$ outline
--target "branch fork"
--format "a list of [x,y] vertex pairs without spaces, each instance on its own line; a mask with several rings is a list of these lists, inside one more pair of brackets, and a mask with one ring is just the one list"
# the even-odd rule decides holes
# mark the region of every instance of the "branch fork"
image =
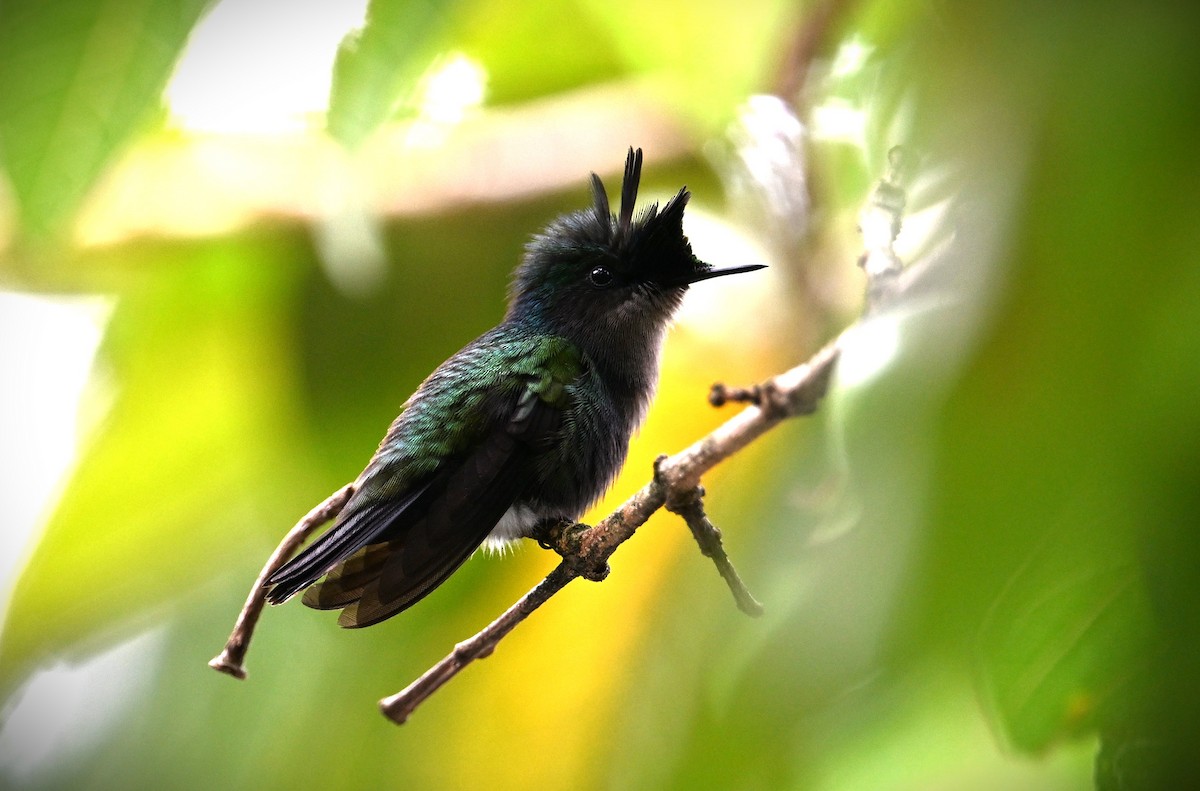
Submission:
[[[672,492],[668,497],[664,506],[669,511],[678,515],[684,519],[704,556],[711,559],[733,595],[739,609],[744,613],[753,617],[761,616],[764,610],[762,604],[753,597],[730,560],[723,545],[721,532],[709,519],[703,506],[704,488],[698,485],[684,492]],[[659,463],[667,457],[659,456]]]

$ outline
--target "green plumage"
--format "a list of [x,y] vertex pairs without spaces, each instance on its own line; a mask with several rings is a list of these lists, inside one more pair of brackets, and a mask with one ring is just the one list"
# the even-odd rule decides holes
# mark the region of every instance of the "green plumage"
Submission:
[[496,422],[509,419],[509,414],[496,414],[507,402],[520,400],[527,391],[548,407],[566,409],[565,388],[580,375],[583,367],[580,350],[564,338],[526,333],[502,325],[473,342],[437,368],[407,401],[387,432],[370,464],[359,478],[360,493],[353,500],[392,496],[431,473],[447,459],[458,457],[477,445]]

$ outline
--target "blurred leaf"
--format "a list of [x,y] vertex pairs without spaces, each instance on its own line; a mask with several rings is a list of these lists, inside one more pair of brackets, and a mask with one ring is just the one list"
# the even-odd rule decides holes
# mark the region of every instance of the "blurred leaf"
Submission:
[[[463,20],[456,44],[468,54],[481,60],[488,72],[488,101],[498,104],[526,101],[562,91],[619,77],[622,72],[622,60],[618,57],[611,34],[585,7],[586,0],[562,0],[558,2],[523,2],[516,12],[512,0],[477,0]],[[530,52],[537,52],[537,57],[530,57]],[[552,40],[546,36],[552,30]]]
[[[1007,278],[1006,294],[940,421],[928,561],[917,576],[926,588],[919,630],[931,644],[959,645],[985,622],[977,660],[998,716],[996,724],[1020,749],[1038,750],[1057,740],[1108,728],[1125,710],[1146,708],[1138,692],[1146,675],[1157,675],[1166,631],[1192,606],[1176,581],[1160,585],[1169,564],[1147,564],[1146,539],[1197,520],[1195,499],[1164,485],[1200,447],[1191,382],[1200,338],[1194,316],[1200,282],[1194,262],[1198,210],[1190,177],[1200,166],[1195,142],[1200,66],[1186,31],[1196,12],[1163,3],[1151,10],[1129,4],[1073,5],[1074,14],[1046,13],[1037,3],[1018,3],[972,12],[953,22],[963,35],[932,40],[922,55],[933,98],[962,118],[971,116],[972,96],[987,96],[983,114],[1005,131],[971,137],[979,174],[998,166],[1023,173],[1008,249],[998,263]],[[1163,672],[1155,684],[1178,693],[1191,683]],[[1171,605],[1150,607],[1155,587],[1171,587]],[[972,63],[969,69],[945,70],[946,62]],[[1004,165],[1016,139],[1024,149]],[[1152,734],[1144,730],[1129,735],[1132,742]]]
[[450,22],[458,7],[458,3],[433,0],[370,0],[364,27],[348,34],[339,47],[335,62],[327,122],[330,133],[349,148],[355,148],[410,97],[419,79],[445,45],[444,38]]
[[[295,472],[280,447],[295,415],[288,352],[278,331],[290,275],[275,257],[286,251],[234,240],[175,249],[172,263],[144,273],[120,298],[101,350],[101,362],[110,369],[117,393],[100,430],[87,445],[63,497],[15,587],[0,646],[1,688],[19,681],[31,667],[61,655],[77,657],[139,625],[216,575],[270,526],[254,525],[256,512]],[[140,254],[166,259],[164,251],[150,249]]]
[[20,0],[0,4],[0,149],[0,157],[14,190],[24,232],[33,238],[59,234],[104,167],[135,132],[152,118],[171,70],[192,26],[207,6],[210,0],[57,0],[53,2]]
[[[1132,673],[1143,666],[1154,642],[1139,571],[1127,552],[1092,541],[1066,540],[1060,532],[1044,544],[1014,576],[998,600],[983,627],[978,644],[981,683],[990,706],[1012,744],[1025,751],[1039,752],[1057,741],[1094,730],[1105,708],[1127,692]],[[1105,538],[1105,532],[1098,531],[1093,537]]]
[[708,132],[714,132],[732,119],[736,107],[751,93],[769,91],[774,74],[782,62],[781,51],[803,20],[792,4],[776,0],[748,0],[733,11],[727,3],[716,0],[696,0],[686,3],[644,3],[633,0],[580,0],[606,31],[626,66],[624,71],[653,79],[664,102],[689,121]]

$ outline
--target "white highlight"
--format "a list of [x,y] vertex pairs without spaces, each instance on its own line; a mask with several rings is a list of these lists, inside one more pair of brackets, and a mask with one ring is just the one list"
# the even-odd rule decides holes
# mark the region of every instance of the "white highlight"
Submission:
[[97,745],[116,727],[116,723],[142,695],[153,677],[152,669],[160,660],[165,634],[160,630],[138,636],[78,666],[61,666],[43,670],[36,674],[19,695],[0,729],[0,778],[9,781],[4,787],[24,786],[40,779],[44,781],[56,766],[67,762],[74,756]]
[[461,122],[470,110],[482,104],[485,93],[487,74],[482,65],[461,53],[456,53],[437,66],[425,79],[421,96],[420,111],[421,116],[433,122],[444,124],[455,124]]
[[898,355],[900,348],[900,327],[896,316],[877,316],[857,325],[844,335],[837,365],[837,375],[839,386],[850,388],[863,384],[873,379],[886,369]]
[[[736,275],[711,282],[701,282],[690,287],[675,320],[680,327],[715,341],[726,339],[743,329],[748,315],[752,315],[759,326],[771,326],[783,318],[780,312],[778,269],[769,268],[749,275]],[[750,234],[700,207],[689,205],[683,221],[684,231],[699,258],[719,268],[756,264],[771,264],[770,255]]]
[[468,118],[484,103],[488,75],[484,67],[478,62],[461,53],[454,53],[436,62],[420,82],[416,99],[416,117],[406,133],[405,142],[410,146],[431,148],[442,144],[452,129]]
[[853,76],[860,72],[875,49],[868,44],[859,35],[852,35],[839,46],[831,67],[831,76],[841,78]]
[[0,498],[5,504],[3,540],[0,546],[0,601],[7,601],[17,569],[31,539],[76,455],[78,413],[98,345],[112,305],[107,298],[59,298],[0,292],[0,438]]
[[364,24],[367,0],[342,0],[338,2],[298,3],[282,0],[222,0],[195,28],[164,94],[174,125],[187,131],[218,133],[283,133],[321,127],[328,103],[333,65],[342,37]]
[[865,112],[844,99],[833,97],[823,104],[813,108],[811,119],[812,136],[815,140],[847,143],[861,150],[866,149],[866,128],[867,116]]

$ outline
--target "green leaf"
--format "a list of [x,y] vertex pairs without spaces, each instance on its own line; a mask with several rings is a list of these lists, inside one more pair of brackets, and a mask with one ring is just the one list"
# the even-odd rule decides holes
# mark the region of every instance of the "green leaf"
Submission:
[[[1188,674],[1171,673],[1162,658],[1182,650],[1171,641],[1195,606],[1195,583],[1147,550],[1182,525],[1195,526],[1196,450],[1200,445],[1195,409],[1196,201],[1187,181],[1198,165],[1190,97],[1196,96],[1197,52],[1187,44],[1185,21],[1117,6],[1083,19],[1008,4],[971,17],[964,36],[929,42],[922,56],[933,98],[959,110],[939,116],[948,131],[956,115],[1020,119],[1001,134],[972,134],[960,146],[978,151],[977,183],[992,170],[1020,185],[1003,256],[996,262],[1006,287],[969,367],[950,395],[940,423],[928,559],[922,571],[928,634],[950,642],[979,634],[974,658],[998,727],[1017,748],[1033,751],[1091,730],[1124,730],[1140,741],[1152,734],[1128,723],[1120,709],[1156,711],[1160,694],[1183,708],[1196,699]],[[946,71],[956,52],[971,54],[969,71]],[[980,631],[972,622],[985,602],[991,607]],[[1026,140],[1019,156],[1008,154],[1014,136]]]
[[0,4],[0,152],[0,157],[13,188],[25,235],[36,238],[60,234],[98,176],[130,137],[153,117],[165,85],[190,30],[208,4],[208,0],[60,0],[45,2],[23,1]]
[[[487,72],[488,102],[492,104],[515,103],[618,78],[626,66],[618,55],[612,34],[585,6],[586,0],[563,0],[559,2],[523,2],[520,13],[514,13],[511,0],[477,0],[470,15],[465,18],[456,44],[468,55],[481,61]],[[547,30],[553,30],[553,46],[547,46]],[[528,53],[537,51],[537,57],[530,57]]]
[[730,120],[737,106],[750,94],[771,91],[774,71],[780,67],[781,44],[800,21],[792,5],[774,0],[751,0],[732,11],[728,3],[709,0],[679,4],[580,0],[583,5],[610,38],[627,72],[652,77],[662,100],[688,120],[713,133]]
[[456,8],[456,3],[430,0],[371,0],[364,27],[348,34],[341,44],[335,61],[327,125],[331,134],[349,148],[355,148],[410,97],[419,79],[441,48],[444,34]]
[[1094,536],[1068,537],[1060,533],[1045,543],[1013,577],[982,628],[978,645],[979,671],[986,702],[1011,743],[1024,751],[1039,752],[1057,741],[1089,732],[1097,726],[1106,707],[1110,707],[1128,690],[1124,687],[1154,642],[1149,607],[1142,588],[1140,570],[1120,548],[1098,546]]
[[296,433],[292,375],[280,330],[290,272],[273,257],[295,251],[243,244],[237,239],[216,244],[174,245],[165,250],[123,249],[127,257],[151,256],[141,277],[121,296],[101,350],[102,367],[116,387],[115,398],[101,428],[85,448],[63,496],[16,585],[0,643],[0,690],[19,682],[30,669],[57,657],[74,659],[162,616],[166,608],[250,557],[256,558],[286,517],[263,518],[264,505],[276,503],[280,486],[295,479],[295,465],[282,448]]

